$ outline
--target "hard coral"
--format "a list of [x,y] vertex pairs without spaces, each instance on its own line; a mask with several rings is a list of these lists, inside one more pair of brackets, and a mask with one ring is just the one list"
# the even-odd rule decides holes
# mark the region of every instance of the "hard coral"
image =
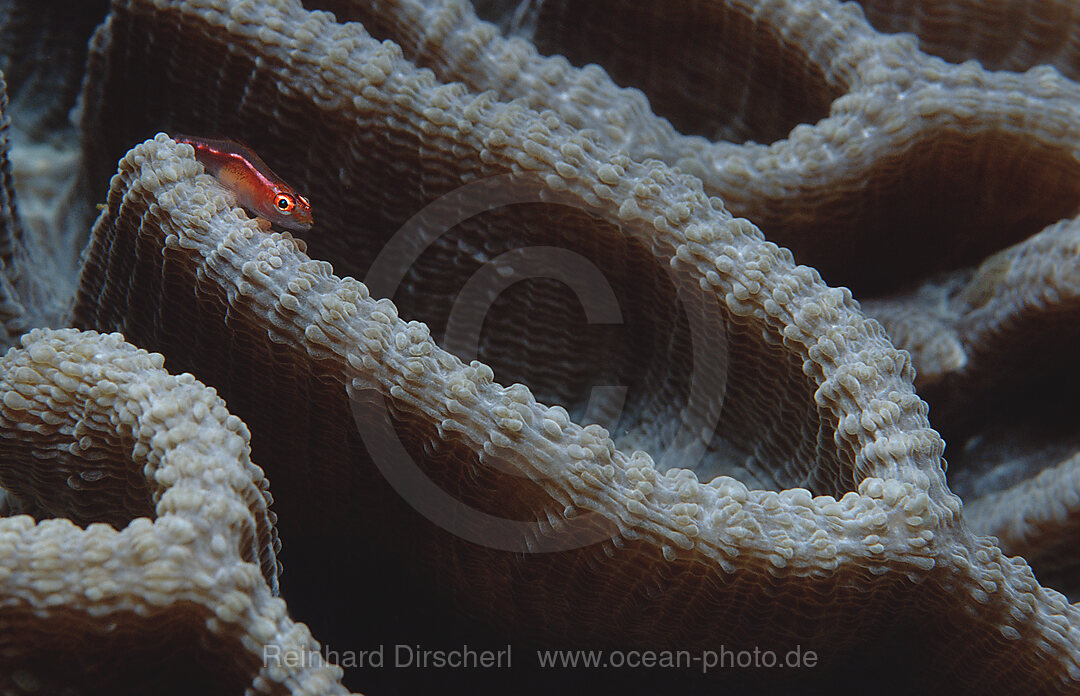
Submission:
[[[289,606],[336,640],[380,641],[371,594],[424,603],[393,586],[398,566],[450,613],[537,644],[704,651],[722,646],[814,649],[823,669],[798,674],[804,686],[890,670],[897,690],[928,682],[961,691],[1069,693],[1080,679],[1080,611],[998,547],[1030,554],[1064,590],[1076,581],[1067,553],[1076,515],[1075,456],[1039,461],[1031,452],[1067,453],[1075,419],[1045,417],[1076,377],[1074,320],[1072,222],[1041,228],[1076,213],[1077,86],[1050,68],[1015,75],[942,62],[921,52],[910,37],[877,34],[854,4],[702,2],[657,9],[644,3],[478,2],[480,14],[521,37],[508,38],[461,1],[322,2],[338,17],[285,2],[115,0],[92,45],[80,114],[89,190],[101,191],[125,150],[85,257],[72,323],[116,331],[216,387],[252,430],[254,453],[274,484]],[[130,149],[159,130],[236,134],[310,194],[319,223],[303,241],[259,231],[181,147],[163,134]],[[368,562],[337,588],[364,582],[365,592],[337,595],[361,622],[342,630],[320,616],[319,584],[352,553]],[[942,438],[930,426],[916,383],[960,453],[949,472],[966,508],[946,485]],[[15,503],[44,510],[57,493],[14,489]],[[1003,430],[988,404],[1001,400],[1026,416]],[[289,565],[290,543],[317,561],[310,569]],[[1032,359],[1031,345],[1053,348],[1047,360]],[[245,657],[232,672],[250,676]]]

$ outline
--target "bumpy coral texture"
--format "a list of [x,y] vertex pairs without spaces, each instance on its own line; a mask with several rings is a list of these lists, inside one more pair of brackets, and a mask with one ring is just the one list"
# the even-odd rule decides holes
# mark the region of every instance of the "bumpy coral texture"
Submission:
[[[700,177],[707,193],[719,196],[731,212],[748,218],[834,285],[849,286],[869,314],[881,320],[895,343],[912,354],[920,393],[930,403],[934,426],[946,436],[953,488],[967,501],[1035,479],[1039,471],[1067,462],[1080,446],[1074,395],[1080,384],[1076,357],[1080,342],[1080,221],[1078,87],[1053,69],[1073,78],[1077,70],[1075,9],[1067,3],[1012,2],[990,9],[980,3],[865,3],[866,14],[881,31],[916,30],[920,53],[911,37],[876,34],[853,3],[841,7],[827,2],[689,3],[677,9],[634,3],[478,2],[476,11],[518,37],[509,40],[475,16],[465,0],[425,3],[408,0],[366,3],[326,0],[317,3],[400,45],[406,57],[440,76],[550,111],[635,158],[658,157]],[[1008,552],[1027,555],[1039,567],[1074,563],[1066,558],[1043,558],[1031,544],[1014,545],[1004,507],[981,505],[970,516],[979,532],[1000,535]],[[1078,489],[1068,486],[1044,489],[1057,523],[1042,528],[1055,539],[1080,516]],[[986,72],[973,62],[947,66],[936,55],[953,62],[978,59],[991,69],[1031,70],[1025,74]],[[1079,582],[1075,572],[1055,577],[1054,586],[1073,594]]]
[[158,691],[178,687],[221,693],[253,686],[259,693],[342,693],[339,668],[322,664],[297,668],[265,666],[263,651],[312,654],[320,649],[306,628],[290,620],[283,601],[273,596],[277,587],[276,540],[266,478],[248,459],[249,431],[214,392],[187,374],[174,376],[163,370],[163,356],[135,348],[117,334],[39,329],[30,332],[0,360],[0,481],[23,513],[0,520],[0,591],[5,599],[0,615],[5,630],[0,683],[7,692],[26,693]]
[[[821,669],[799,672],[800,687],[831,687],[889,675],[883,689],[946,688],[968,693],[1069,693],[1080,680],[1080,610],[1057,591],[1077,587],[1075,533],[1080,507],[1075,409],[1077,317],[1080,89],[1045,62],[1071,76],[1069,50],[1054,50],[1044,21],[986,20],[987,33],[967,47],[974,10],[959,2],[935,21],[907,22],[888,4],[842,5],[824,0],[664,4],[624,2],[377,1],[269,2],[115,0],[93,39],[79,114],[88,190],[109,194],[87,250],[71,322],[82,328],[117,332],[217,388],[252,431],[254,454],[273,483],[289,607],[332,640],[386,640],[368,629],[380,606],[425,601],[505,635],[546,645],[695,650],[722,646],[815,649]],[[236,134],[311,198],[318,223],[303,241],[259,229],[191,156],[160,131]],[[333,671],[253,675],[255,649],[272,631],[247,639],[194,620],[191,634],[244,646],[215,652],[206,674],[253,689],[303,691]],[[60,481],[84,470],[66,461],[14,486],[13,503],[35,516],[94,521]],[[132,486],[100,512],[125,534],[147,510]],[[332,612],[356,610],[345,632],[319,616],[322,582],[343,573]],[[997,73],[929,56],[934,54],[1031,72]],[[401,568],[421,591],[412,597],[385,580]],[[314,644],[273,599],[277,625]],[[289,571],[290,544],[315,562]],[[268,515],[257,545],[274,551]],[[782,679],[776,672],[744,675],[751,682]],[[275,567],[261,556],[263,580],[272,581]],[[360,689],[371,672],[347,675]],[[878,32],[915,29],[918,38]]]

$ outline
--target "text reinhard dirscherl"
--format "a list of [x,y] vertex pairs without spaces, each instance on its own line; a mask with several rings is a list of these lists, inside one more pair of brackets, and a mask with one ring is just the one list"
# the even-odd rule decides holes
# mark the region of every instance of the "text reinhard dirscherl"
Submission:
[[[809,668],[817,666],[818,657],[815,651],[796,646],[785,652],[758,648],[734,650],[722,645],[715,650],[535,650],[536,664],[542,668],[585,669],[617,669],[626,668],[695,669],[705,673],[712,670],[745,669]],[[263,651],[263,661],[265,666],[292,669],[329,665],[335,665],[345,668],[405,668],[433,669],[512,668],[512,649],[510,644],[501,649],[475,649],[467,645],[446,649],[427,649],[418,645],[396,644],[360,651],[351,650],[335,651],[324,645],[321,651],[283,650],[278,645],[265,645]]]
[[[484,649],[478,650],[465,645],[451,649],[425,649],[417,645],[396,644],[391,646],[380,645],[374,649],[358,651],[351,650],[335,651],[324,645],[322,651],[284,650],[275,645],[263,645],[263,661],[265,665],[289,668],[303,668],[329,664],[350,668],[511,668],[511,645],[499,650]],[[392,659],[387,662],[387,654]]]

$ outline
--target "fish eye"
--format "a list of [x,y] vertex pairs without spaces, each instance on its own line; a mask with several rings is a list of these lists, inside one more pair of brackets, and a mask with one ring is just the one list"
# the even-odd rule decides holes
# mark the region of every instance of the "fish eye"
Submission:
[[286,194],[277,194],[274,201],[274,204],[279,211],[287,213],[291,213],[295,207],[294,199]]

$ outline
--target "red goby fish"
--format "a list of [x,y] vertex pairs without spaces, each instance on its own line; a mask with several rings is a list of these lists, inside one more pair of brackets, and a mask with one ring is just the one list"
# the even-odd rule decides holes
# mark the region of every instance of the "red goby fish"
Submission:
[[277,226],[290,231],[306,231],[313,225],[313,219],[309,201],[278,176],[249,148],[235,141],[224,139],[211,139],[178,134],[171,136],[174,141],[191,145],[194,149],[196,158],[222,185],[236,193],[240,205],[249,211]]

